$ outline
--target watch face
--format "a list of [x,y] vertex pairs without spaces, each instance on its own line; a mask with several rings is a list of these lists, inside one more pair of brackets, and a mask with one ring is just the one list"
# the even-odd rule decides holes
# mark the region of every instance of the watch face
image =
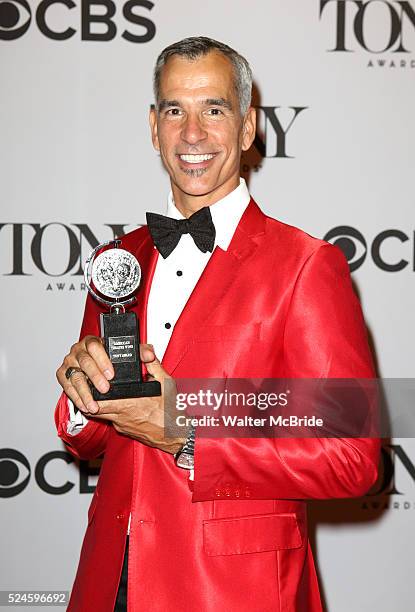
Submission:
[[194,468],[194,456],[184,452],[180,454],[180,455],[177,459],[176,464],[178,467],[189,470]]

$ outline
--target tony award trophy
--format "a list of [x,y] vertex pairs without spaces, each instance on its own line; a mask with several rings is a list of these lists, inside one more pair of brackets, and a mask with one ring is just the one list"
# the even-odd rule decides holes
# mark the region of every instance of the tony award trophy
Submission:
[[[135,312],[126,312],[126,308],[136,302],[135,293],[140,283],[141,271],[138,261],[131,253],[118,247],[122,241],[117,239],[97,246],[91,253],[86,261],[84,275],[87,288],[93,298],[108,308],[109,312],[100,314],[101,334],[105,348],[114,367],[115,377],[110,381],[110,390],[106,393],[101,393],[91,385],[92,395],[95,400],[108,400],[137,397],[161,396],[161,387],[158,381],[142,381],[142,366],[139,351],[139,330],[137,318]],[[111,245],[114,247],[106,250],[101,250]]]

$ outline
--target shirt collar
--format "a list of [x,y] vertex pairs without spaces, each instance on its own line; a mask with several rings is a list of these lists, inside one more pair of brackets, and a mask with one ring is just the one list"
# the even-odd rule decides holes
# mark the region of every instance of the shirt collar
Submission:
[[[210,206],[210,210],[216,231],[215,244],[224,250],[227,250],[240,219],[250,201],[250,195],[245,180],[241,177],[239,186],[219,201]],[[174,202],[171,190],[168,197],[167,216],[176,219],[183,219],[184,217],[181,212],[177,209]]]

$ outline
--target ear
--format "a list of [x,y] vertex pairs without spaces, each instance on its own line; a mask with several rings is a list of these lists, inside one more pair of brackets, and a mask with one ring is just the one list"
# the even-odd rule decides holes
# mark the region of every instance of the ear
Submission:
[[255,137],[256,129],[256,108],[250,107],[247,112],[245,116],[243,121],[242,140],[242,150],[245,151],[249,149],[252,144]]
[[150,110],[149,118],[149,122],[150,126],[152,142],[155,149],[158,151],[160,150],[158,137],[157,120],[157,113],[156,109],[152,106]]

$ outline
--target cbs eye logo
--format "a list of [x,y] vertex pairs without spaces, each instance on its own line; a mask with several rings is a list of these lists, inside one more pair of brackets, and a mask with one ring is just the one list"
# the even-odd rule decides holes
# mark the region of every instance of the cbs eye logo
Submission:
[[355,228],[348,226],[338,226],[329,231],[323,238],[325,240],[340,248],[343,252],[349,264],[351,273],[362,265],[367,255],[367,244],[363,235]]
[[[32,471],[28,460],[19,450],[3,447],[0,451],[0,498],[10,498],[18,495],[26,488],[29,483]],[[48,469],[52,462],[61,461],[68,466],[74,463],[74,457],[67,452],[56,450],[42,455],[37,461],[34,468],[34,478],[38,486],[43,492],[53,495],[61,495],[69,492],[77,485],[62,474],[56,483],[56,475],[52,483]],[[100,462],[80,461],[77,474],[79,479],[79,493],[93,493],[95,486],[90,481],[90,477],[96,477],[100,470]]]
[[[387,272],[398,272],[410,265],[412,258],[412,270],[415,271],[415,232],[413,233],[412,242],[412,250],[410,244],[410,237],[405,233],[397,229],[392,229],[384,230],[374,237],[369,249],[368,243],[363,235],[360,231],[353,227],[344,225],[336,227],[327,232],[323,239],[340,248],[343,252],[349,264],[350,270],[352,272],[358,269],[365,261],[369,252],[373,262],[380,269]],[[400,257],[401,250],[406,251],[406,255],[408,259]]]
[[30,26],[32,15],[30,6],[26,0],[15,0],[11,1],[0,1],[0,39],[7,40],[13,40],[24,35]]
[[[0,449],[0,497],[5,498],[12,497],[22,492],[26,487],[30,479],[31,473],[30,464],[24,455],[15,449],[9,449]],[[23,474],[26,470],[26,475]]]

